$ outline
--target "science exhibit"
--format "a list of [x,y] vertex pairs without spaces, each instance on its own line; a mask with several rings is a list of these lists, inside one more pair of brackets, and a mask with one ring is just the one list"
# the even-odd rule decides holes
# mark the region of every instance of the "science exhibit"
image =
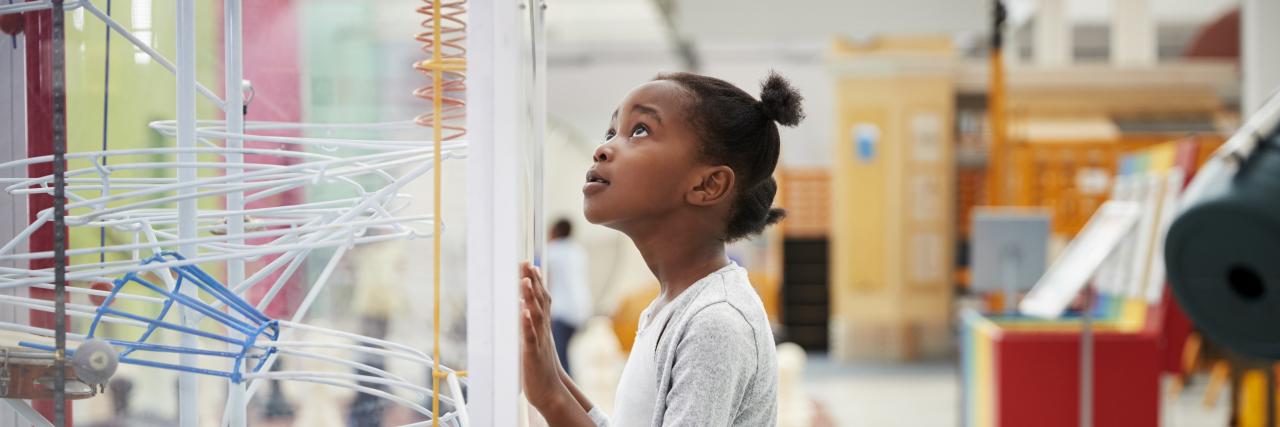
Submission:
[[[0,253],[4,337],[0,392],[11,409],[2,425],[71,425],[73,402],[131,386],[141,396],[134,408],[163,405],[158,396],[177,407],[175,425],[246,426],[250,401],[257,395],[280,394],[279,382],[298,382],[360,394],[348,417],[380,425],[387,416],[398,425],[514,425],[517,403],[515,296],[494,287],[494,283],[517,283],[517,259],[537,258],[541,245],[541,160],[539,71],[542,10],[537,1],[505,4],[430,1],[405,5],[401,43],[376,38],[378,3],[318,4],[308,8],[248,8],[240,0],[213,3],[136,1],[124,4],[48,1],[0,6],[0,13],[24,29],[26,85],[4,95],[26,101],[24,114],[6,115],[4,128],[26,128],[26,144],[6,148],[2,182],[17,215]],[[256,420],[305,411],[315,420],[339,409],[280,406],[254,408]],[[307,106],[296,103],[303,73],[331,74],[317,79]],[[317,66],[301,70],[285,66],[304,55]],[[169,425],[167,421],[134,418],[125,425]],[[361,38],[341,33],[352,26],[364,26]],[[412,316],[415,326],[390,321],[395,316]],[[415,275],[415,289],[395,285]],[[376,59],[404,63],[384,69]],[[311,34],[285,34],[304,26]],[[313,425],[342,424],[340,417]]]

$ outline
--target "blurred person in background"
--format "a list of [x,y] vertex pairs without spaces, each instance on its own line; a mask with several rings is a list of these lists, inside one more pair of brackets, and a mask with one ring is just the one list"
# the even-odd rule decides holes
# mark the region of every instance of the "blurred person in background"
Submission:
[[572,225],[567,219],[559,219],[551,230],[547,250],[547,277],[550,295],[555,302],[551,309],[552,333],[559,361],[566,372],[571,372],[568,354],[568,344],[575,333],[592,315],[592,302],[587,282],[586,253],[583,247],[571,239]]

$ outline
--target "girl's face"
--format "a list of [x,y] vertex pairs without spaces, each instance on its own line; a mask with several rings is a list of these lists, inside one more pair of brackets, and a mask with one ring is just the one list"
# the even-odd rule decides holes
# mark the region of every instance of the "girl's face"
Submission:
[[617,229],[627,228],[630,223],[641,222],[646,218],[658,218],[683,206],[688,190],[698,185],[699,142],[684,113],[689,99],[687,92],[676,83],[660,80],[641,85],[626,95],[611,120],[603,142],[594,153],[594,166],[588,171],[583,191],[585,197],[584,210],[587,221]]

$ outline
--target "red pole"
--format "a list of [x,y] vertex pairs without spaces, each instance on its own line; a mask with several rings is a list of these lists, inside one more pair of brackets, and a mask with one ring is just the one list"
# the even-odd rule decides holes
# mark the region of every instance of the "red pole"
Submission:
[[[54,143],[53,122],[52,14],[50,10],[24,12],[27,106],[27,157],[52,156]],[[54,225],[50,222],[39,228],[28,239],[28,252],[54,251]],[[53,208],[54,200],[50,194],[30,194],[28,198],[28,221],[34,223],[40,211]],[[54,329],[55,317],[52,313],[35,310],[29,310],[30,325],[34,327]],[[53,163],[47,162],[28,165],[27,177],[49,176],[53,174]],[[54,402],[50,400],[33,401],[33,407],[48,420],[54,420]],[[55,266],[53,257],[29,260],[29,270],[50,269]],[[29,287],[29,297],[53,301],[55,291]],[[66,408],[66,427],[72,426],[72,410],[70,404]]]

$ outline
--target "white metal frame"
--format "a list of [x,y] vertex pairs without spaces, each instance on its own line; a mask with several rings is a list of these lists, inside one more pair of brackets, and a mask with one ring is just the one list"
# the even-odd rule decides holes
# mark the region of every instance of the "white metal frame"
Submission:
[[521,87],[519,67],[520,50],[518,34],[514,34],[521,17],[516,0],[491,2],[479,1],[471,4],[468,31],[468,124],[470,140],[475,142],[469,150],[468,171],[468,237],[467,360],[470,389],[468,396],[472,425],[487,427],[518,426],[520,332],[518,320],[518,294],[519,230],[517,145],[520,137],[518,92]]

